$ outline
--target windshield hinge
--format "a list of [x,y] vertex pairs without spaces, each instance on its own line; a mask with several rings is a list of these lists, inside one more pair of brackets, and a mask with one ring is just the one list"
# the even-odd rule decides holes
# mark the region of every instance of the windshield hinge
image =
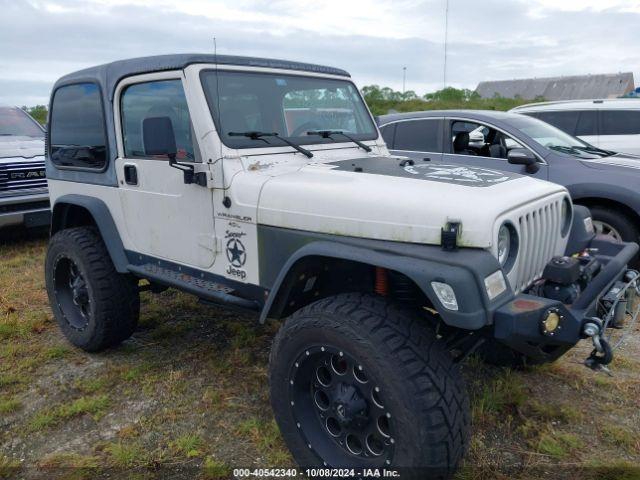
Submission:
[[457,250],[457,241],[460,230],[460,222],[448,222],[445,227],[441,229],[441,243],[442,249],[450,251]]

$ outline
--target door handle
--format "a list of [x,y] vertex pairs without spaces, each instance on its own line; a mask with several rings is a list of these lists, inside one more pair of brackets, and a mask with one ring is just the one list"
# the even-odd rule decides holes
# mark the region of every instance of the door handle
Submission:
[[124,177],[126,184],[131,185],[138,185],[138,178],[137,169],[135,165],[128,164],[124,166]]

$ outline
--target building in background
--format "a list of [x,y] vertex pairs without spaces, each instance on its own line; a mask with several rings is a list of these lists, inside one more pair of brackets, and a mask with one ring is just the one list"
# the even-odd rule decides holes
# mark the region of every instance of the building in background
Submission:
[[517,98],[530,99],[543,98],[548,101],[605,98],[614,98],[622,96],[634,91],[635,85],[632,71],[623,73],[568,76],[480,82],[475,91],[483,98],[492,98],[496,96],[507,98]]

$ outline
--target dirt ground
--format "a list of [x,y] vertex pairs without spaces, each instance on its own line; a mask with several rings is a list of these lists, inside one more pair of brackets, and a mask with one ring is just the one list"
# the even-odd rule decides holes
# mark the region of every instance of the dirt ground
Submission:
[[[98,354],[88,354],[71,347],[59,333],[48,307],[43,281],[43,262],[47,236],[13,232],[0,238],[0,478],[137,478],[230,478],[233,467],[294,467],[270,412],[267,382],[267,360],[271,340],[278,324],[259,325],[254,318],[198,303],[196,298],[171,290],[159,295],[143,293],[141,323],[133,337],[117,348]],[[463,365],[472,396],[474,432],[469,453],[458,479],[542,478],[640,479],[640,331],[636,325],[634,335],[627,338],[612,367],[613,377],[591,371],[581,365],[591,349],[586,342],[552,365],[517,371],[488,367],[472,357]]]

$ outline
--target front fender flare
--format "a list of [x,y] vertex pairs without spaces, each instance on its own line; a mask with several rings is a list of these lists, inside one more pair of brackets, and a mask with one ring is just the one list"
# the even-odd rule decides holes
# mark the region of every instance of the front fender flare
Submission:
[[[440,247],[402,244],[394,242],[379,242],[381,248],[373,248],[340,242],[317,240],[302,246],[290,256],[275,279],[260,316],[260,321],[264,322],[274,312],[274,308],[282,287],[289,273],[298,262],[306,257],[321,257],[348,260],[396,271],[407,276],[423,291],[448,325],[471,330],[482,328],[491,322],[492,311],[513,297],[511,289],[498,297],[495,302],[490,302],[481,286],[484,278],[498,269],[497,262],[490,253],[479,249],[463,249],[456,251],[443,251]],[[460,307],[458,311],[447,310],[438,300],[430,285],[431,281],[445,282],[451,285],[457,293]],[[418,258],[403,251],[417,249],[423,253]]]

